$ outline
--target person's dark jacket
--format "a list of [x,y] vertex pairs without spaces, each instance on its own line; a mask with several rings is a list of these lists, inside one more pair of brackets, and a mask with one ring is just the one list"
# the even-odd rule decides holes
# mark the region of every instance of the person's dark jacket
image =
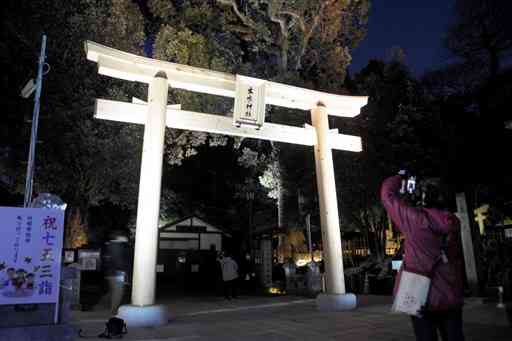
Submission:
[[[405,237],[404,261],[396,279],[394,292],[396,293],[404,265],[407,271],[429,276],[431,280],[431,286],[427,303],[427,309],[432,311],[454,309],[463,306],[463,261],[461,249],[460,223],[457,217],[451,212],[430,208],[413,207],[408,204],[400,197],[399,192],[401,185],[401,176],[394,176],[385,180],[381,188],[381,200],[389,216]],[[448,235],[447,253],[448,263],[440,262],[434,267],[439,258],[443,241],[443,235]]]
[[119,274],[119,272],[123,272],[127,281],[129,281],[131,277],[132,267],[133,266],[132,261],[133,257],[131,248],[128,242],[121,242],[112,241],[105,243],[103,250],[103,268],[105,276],[115,276]]

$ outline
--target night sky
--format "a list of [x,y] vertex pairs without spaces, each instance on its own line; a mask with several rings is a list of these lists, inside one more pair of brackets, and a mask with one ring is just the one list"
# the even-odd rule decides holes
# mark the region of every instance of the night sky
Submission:
[[448,25],[452,17],[452,8],[455,0],[430,0],[426,1],[390,0],[373,0],[369,21],[367,36],[353,52],[353,62],[350,68],[352,74],[357,72],[367,64],[369,59],[386,59],[388,50],[395,46],[400,47],[406,52],[406,62],[416,76],[420,76],[427,70],[436,68],[448,62],[449,54],[442,46],[442,39],[447,31]]

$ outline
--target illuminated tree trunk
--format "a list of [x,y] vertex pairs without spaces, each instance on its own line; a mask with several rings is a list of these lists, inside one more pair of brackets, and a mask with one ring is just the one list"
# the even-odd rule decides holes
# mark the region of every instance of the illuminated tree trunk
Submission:
[[87,214],[82,214],[83,210],[78,207],[73,209],[72,209],[67,221],[64,245],[65,248],[78,248],[88,243],[88,237]]

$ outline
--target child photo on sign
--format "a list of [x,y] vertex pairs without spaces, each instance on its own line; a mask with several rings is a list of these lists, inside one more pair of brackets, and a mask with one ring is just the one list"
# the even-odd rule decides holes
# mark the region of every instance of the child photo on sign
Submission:
[[4,297],[25,297],[32,296],[34,291],[35,279],[35,275],[32,273],[28,273],[25,269],[21,268],[17,269],[17,270],[10,266],[0,278],[0,291]]

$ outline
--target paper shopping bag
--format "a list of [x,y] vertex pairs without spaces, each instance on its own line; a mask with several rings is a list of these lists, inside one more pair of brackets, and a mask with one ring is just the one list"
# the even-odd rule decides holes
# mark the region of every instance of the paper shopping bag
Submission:
[[409,315],[421,317],[422,308],[426,305],[430,287],[431,280],[426,276],[406,271],[402,271],[399,285],[392,307],[392,312],[400,313],[404,313]]

